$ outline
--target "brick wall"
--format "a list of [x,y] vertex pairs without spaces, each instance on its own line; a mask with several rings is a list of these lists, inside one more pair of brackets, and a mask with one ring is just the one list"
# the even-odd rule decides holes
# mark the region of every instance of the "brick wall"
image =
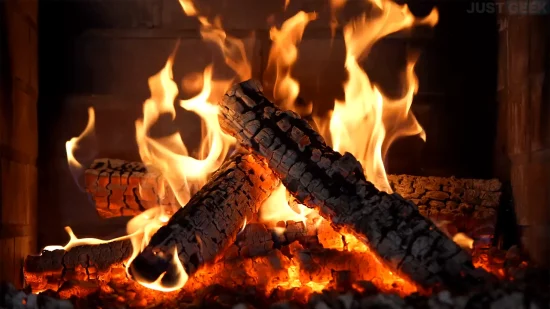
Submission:
[[[51,205],[46,214],[60,219],[42,225],[50,230],[42,239],[55,241],[52,230],[60,231],[63,224],[88,225],[94,220],[98,230],[104,228],[84,194],[79,192],[68,172],[64,152],[65,141],[81,132],[86,122],[86,108],[91,105],[96,108],[98,125],[99,155],[132,160],[138,159],[134,136],[134,120],[140,115],[142,102],[148,97],[147,78],[160,70],[179,38],[181,42],[174,69],[175,82],[179,82],[185,74],[202,71],[208,63],[214,62],[216,75],[222,76],[230,73],[217,49],[201,40],[196,19],[185,17],[177,0],[41,0],[41,103],[41,132],[42,196]],[[490,59],[496,52],[494,48],[481,48],[472,42],[491,32],[495,22],[486,17],[464,16],[467,7],[466,1],[449,3],[440,9],[442,22],[436,30],[396,35],[376,45],[369,60],[365,65],[370,75],[392,94],[399,90],[398,73],[402,66],[406,49],[412,46],[420,46],[424,52],[416,68],[420,81],[420,92],[412,107],[428,134],[427,145],[416,138],[400,141],[390,154],[390,172],[397,173],[490,177],[486,164],[491,157],[491,133],[483,128],[492,127],[492,119],[484,117],[493,109],[494,85],[488,80],[492,73]],[[343,67],[345,48],[341,34],[332,41],[328,25],[328,0],[291,0],[287,12],[283,11],[283,0],[196,0],[197,8],[209,16],[221,15],[226,32],[239,37],[247,37],[254,31],[253,39],[248,39],[254,78],[261,77],[269,51],[268,18],[279,22],[301,10],[316,11],[320,18],[309,25],[304,36],[294,74],[301,82],[301,96],[325,110],[329,108],[335,98],[342,95],[341,85],[346,76]],[[196,116],[182,113],[176,118],[186,142],[196,145],[199,127]],[[415,13],[427,14],[435,2],[419,1],[410,5]],[[352,0],[342,16],[350,18],[359,13],[363,1]],[[464,29],[455,26],[464,22]],[[48,182],[54,176],[57,182]]]

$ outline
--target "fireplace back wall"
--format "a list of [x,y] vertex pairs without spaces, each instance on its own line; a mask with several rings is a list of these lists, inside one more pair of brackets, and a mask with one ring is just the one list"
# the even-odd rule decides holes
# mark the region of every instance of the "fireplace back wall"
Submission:
[[[177,0],[124,0],[112,1],[90,0],[76,1],[40,0],[40,33],[39,166],[39,246],[67,241],[62,228],[68,224],[80,235],[106,236],[123,230],[125,219],[100,220],[85,193],[80,190],[68,171],[64,142],[81,133],[87,123],[87,107],[93,106],[96,111],[96,132],[99,145],[82,150],[97,157],[109,157],[139,161],[135,137],[134,120],[141,116],[142,103],[149,95],[146,79],[160,70],[179,38],[181,42],[174,66],[174,79],[179,85],[183,75],[193,72],[202,72],[207,63],[214,62],[216,77],[232,76],[217,49],[201,40],[196,19],[185,17]],[[494,176],[493,159],[496,113],[497,22],[495,15],[466,13],[471,2],[455,1],[443,3],[423,1],[409,3],[413,13],[426,15],[435,4],[440,12],[440,21],[433,32],[425,31],[394,35],[376,45],[371,59],[365,65],[369,73],[390,94],[400,87],[399,81],[385,76],[397,76],[402,68],[406,49],[412,46],[421,48],[422,53],[416,69],[421,89],[413,102],[413,110],[428,134],[426,144],[416,137],[402,139],[391,149],[387,163],[390,173],[488,178]],[[246,38],[255,79],[261,77],[266,64],[270,44],[267,19],[273,14],[278,23],[302,10],[319,12],[319,19],[309,25],[300,46],[300,57],[294,71],[302,86],[301,97],[314,102],[317,110],[326,110],[336,97],[342,97],[341,85],[346,77],[343,68],[345,47],[341,35],[337,35],[332,48],[328,19],[328,0],[291,0],[287,11],[283,12],[283,1],[227,0],[223,1],[196,1],[198,8],[213,16],[220,11],[224,27],[229,34]],[[196,116],[179,111],[177,120],[186,143],[197,146],[200,127]],[[358,13],[352,7],[362,1],[350,0],[349,16]],[[182,93],[183,98],[194,94]]]

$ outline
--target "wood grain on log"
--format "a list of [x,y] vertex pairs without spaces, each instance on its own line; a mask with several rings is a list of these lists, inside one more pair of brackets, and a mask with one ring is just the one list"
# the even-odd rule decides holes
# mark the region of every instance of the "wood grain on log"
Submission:
[[106,218],[122,216],[134,216],[149,208],[159,205],[178,205],[175,196],[161,175],[153,171],[147,171],[146,167],[142,163],[136,162],[130,162],[114,159],[97,159],[85,173],[85,184],[86,190],[91,196],[95,203],[96,209],[100,216]]
[[161,273],[168,271],[163,278],[169,278],[169,269],[175,247],[177,250],[179,259],[188,275],[192,275],[203,265],[214,262],[217,257],[234,242],[239,231],[270,195],[280,182],[268,167],[266,162],[249,154],[237,154],[222,165],[205,186],[191,198],[187,205],[176,212],[167,224],[156,232],[143,252],[132,262],[131,271],[134,275],[138,274],[146,280],[152,281],[158,278]]
[[25,259],[24,268],[24,276],[26,283],[30,285],[33,291],[48,289],[56,290],[63,282],[71,280],[79,280],[83,281],[96,280],[109,281],[116,278],[122,278],[126,276],[125,271],[124,262],[128,260],[132,253],[132,246],[130,240],[122,240],[96,245],[84,245],[74,247],[67,251],[63,250],[43,251],[41,255],[29,256]]
[[280,110],[262,95],[260,82],[248,81],[233,86],[226,94],[220,104],[220,123],[223,129],[236,137],[241,144],[250,148],[257,154],[267,159],[269,166],[276,172],[290,192],[307,206],[317,208],[321,215],[338,227],[350,231],[358,238],[366,243],[393,269],[407,276],[415,282],[425,287],[437,285],[454,286],[479,282],[488,275],[484,271],[474,269],[470,256],[451,240],[430,221],[424,218],[413,203],[396,194],[387,194],[376,189],[373,184],[366,180],[360,163],[349,153],[342,155],[326,145],[324,139],[306,122],[293,112]]

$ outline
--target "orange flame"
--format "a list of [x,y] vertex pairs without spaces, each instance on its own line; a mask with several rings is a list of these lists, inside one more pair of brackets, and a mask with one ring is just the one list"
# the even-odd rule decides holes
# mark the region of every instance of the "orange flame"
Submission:
[[367,54],[375,42],[381,38],[395,32],[420,24],[435,25],[438,15],[436,9],[432,10],[430,15],[422,19],[415,18],[405,5],[401,6],[389,1],[380,2],[381,12],[379,17],[372,19],[367,19],[365,15],[351,22],[344,27],[344,38],[347,49],[345,64],[349,79],[344,83],[345,101],[336,100],[334,110],[331,115],[330,122],[330,133],[334,149],[340,152],[349,152],[359,159],[364,168],[367,179],[372,182],[381,190],[391,192],[386,174],[383,160],[392,142],[399,137],[408,135],[423,134],[423,130],[410,110],[413,97],[418,87],[418,83],[414,71],[415,59],[408,62],[406,70],[407,88],[403,97],[396,100],[384,96],[377,86],[373,85],[368,76],[359,64],[359,59]]
[[283,23],[281,29],[271,28],[270,33],[272,44],[270,51],[266,71],[276,71],[276,79],[273,88],[273,97],[282,109],[293,109],[300,90],[299,84],[291,75],[291,69],[298,57],[298,50],[296,46],[301,40],[304,30],[308,23],[317,17],[315,13],[306,13],[301,11]]

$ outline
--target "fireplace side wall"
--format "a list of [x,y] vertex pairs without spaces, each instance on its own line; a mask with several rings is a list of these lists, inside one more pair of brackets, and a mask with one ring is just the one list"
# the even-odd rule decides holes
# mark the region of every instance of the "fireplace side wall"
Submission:
[[37,0],[26,0],[24,1],[0,1],[0,168],[0,281],[6,280],[21,288],[23,284],[22,271],[22,264],[25,257],[36,252],[37,167],[38,141],[36,104],[38,92],[37,69]]

